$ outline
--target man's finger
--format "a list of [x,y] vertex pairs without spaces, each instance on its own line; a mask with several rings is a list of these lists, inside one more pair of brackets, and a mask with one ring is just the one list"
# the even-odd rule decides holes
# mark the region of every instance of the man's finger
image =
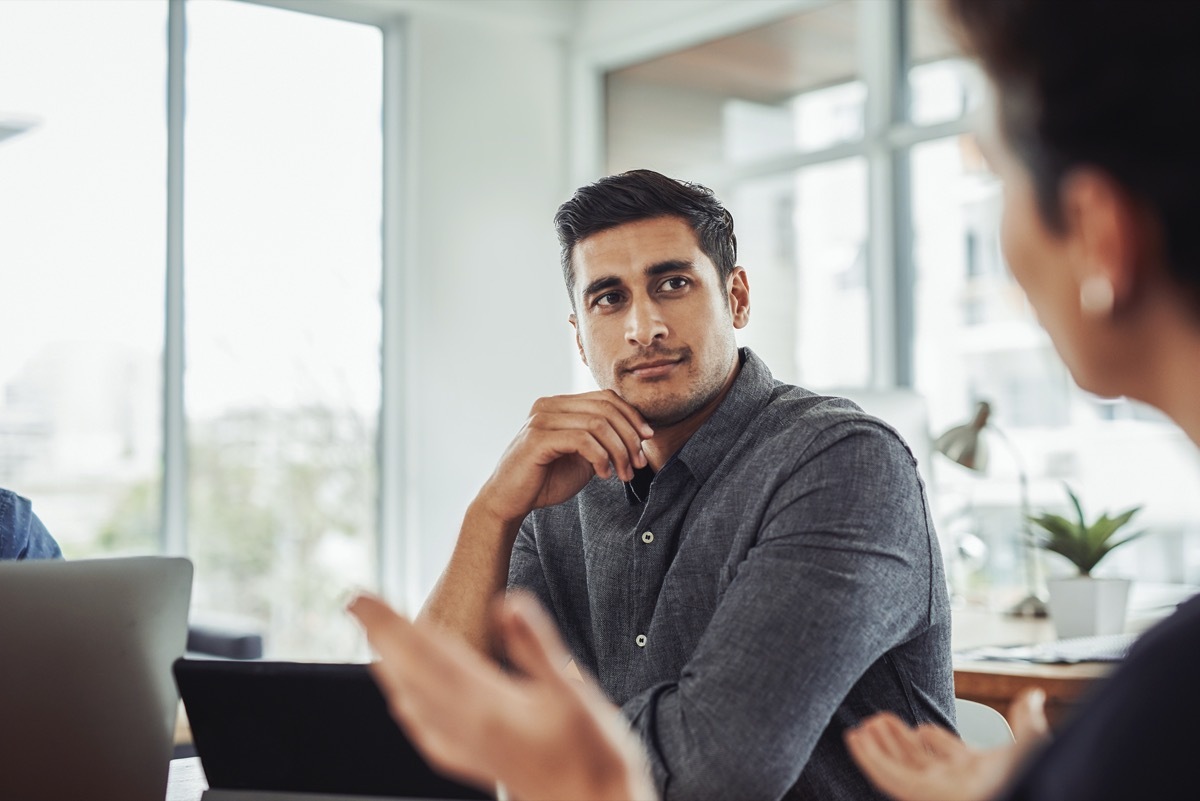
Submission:
[[[634,470],[641,466],[638,457],[641,453],[640,440],[622,419],[619,423],[599,414],[569,413],[541,413],[531,421],[531,427],[543,431],[551,443],[560,441],[556,434],[563,431],[578,432],[595,440],[604,451],[604,460],[615,466],[621,479],[625,481],[632,480]],[[594,463],[593,452],[580,453]]]
[[644,438],[651,438],[654,434],[653,428],[639,411],[613,390],[608,389],[593,393],[589,393],[589,396],[609,404],[625,417],[633,427],[641,433]]
[[652,438],[654,430],[636,409],[610,390],[605,390],[582,395],[562,396],[540,400],[534,407],[534,413],[572,413],[603,417],[609,420],[633,449],[644,439]]

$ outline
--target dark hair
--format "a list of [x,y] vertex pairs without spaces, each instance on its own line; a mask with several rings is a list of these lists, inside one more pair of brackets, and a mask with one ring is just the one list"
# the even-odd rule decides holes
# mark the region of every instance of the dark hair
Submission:
[[1200,106],[1200,4],[1191,0],[1087,0],[943,0],[966,48],[979,57],[998,90],[999,125],[1011,149],[1032,173],[1040,214],[1050,229],[1061,233],[1065,222],[1060,201],[1060,183],[1073,168],[1086,165],[1104,170],[1158,217],[1164,238],[1165,254],[1172,275],[1185,286],[1200,289],[1200,228],[1197,224],[1200,150],[1197,110]]
[[700,249],[714,264],[723,282],[735,269],[737,248],[732,215],[718,201],[711,190],[701,185],[673,179],[653,171],[641,169],[606,177],[576,190],[571,199],[561,205],[555,214],[554,222],[561,250],[561,264],[568,293],[574,306],[574,274],[572,259],[575,245],[586,237],[627,223],[668,216],[682,218],[695,232]]

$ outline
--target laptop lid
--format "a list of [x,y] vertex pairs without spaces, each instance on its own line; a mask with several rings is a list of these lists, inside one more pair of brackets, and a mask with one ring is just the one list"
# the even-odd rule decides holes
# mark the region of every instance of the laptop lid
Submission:
[[281,662],[249,662],[179,659],[173,671],[186,710],[194,743],[210,788],[217,790],[242,790],[396,797],[485,799],[491,796],[438,774],[419,755],[390,715],[385,702],[366,665]]
[[178,702],[170,671],[172,662],[184,652],[193,565],[184,558],[140,557],[72,561],[0,562],[0,794],[0,798],[27,801],[135,801],[164,799]]

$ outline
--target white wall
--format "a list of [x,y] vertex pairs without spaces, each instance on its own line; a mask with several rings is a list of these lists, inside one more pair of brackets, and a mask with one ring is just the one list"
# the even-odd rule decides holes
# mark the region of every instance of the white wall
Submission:
[[409,494],[410,585],[402,589],[407,600],[423,599],[446,562],[466,506],[522,422],[536,396],[570,390],[574,353],[551,218],[570,190],[565,174],[565,50],[557,35],[432,16],[413,15],[407,26],[407,168],[410,188],[406,229],[413,242],[407,250],[410,321],[408,327]]

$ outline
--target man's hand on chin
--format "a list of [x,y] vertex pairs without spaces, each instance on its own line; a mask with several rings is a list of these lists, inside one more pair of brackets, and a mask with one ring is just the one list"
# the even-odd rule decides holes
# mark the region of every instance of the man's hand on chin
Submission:
[[654,431],[636,409],[609,389],[588,393],[540,398],[533,406],[525,424],[509,446],[476,500],[478,510],[509,526],[517,524],[534,509],[561,503],[577,494],[594,475],[606,478],[616,475],[623,481],[632,481],[634,471],[648,463],[641,443],[654,435]]

